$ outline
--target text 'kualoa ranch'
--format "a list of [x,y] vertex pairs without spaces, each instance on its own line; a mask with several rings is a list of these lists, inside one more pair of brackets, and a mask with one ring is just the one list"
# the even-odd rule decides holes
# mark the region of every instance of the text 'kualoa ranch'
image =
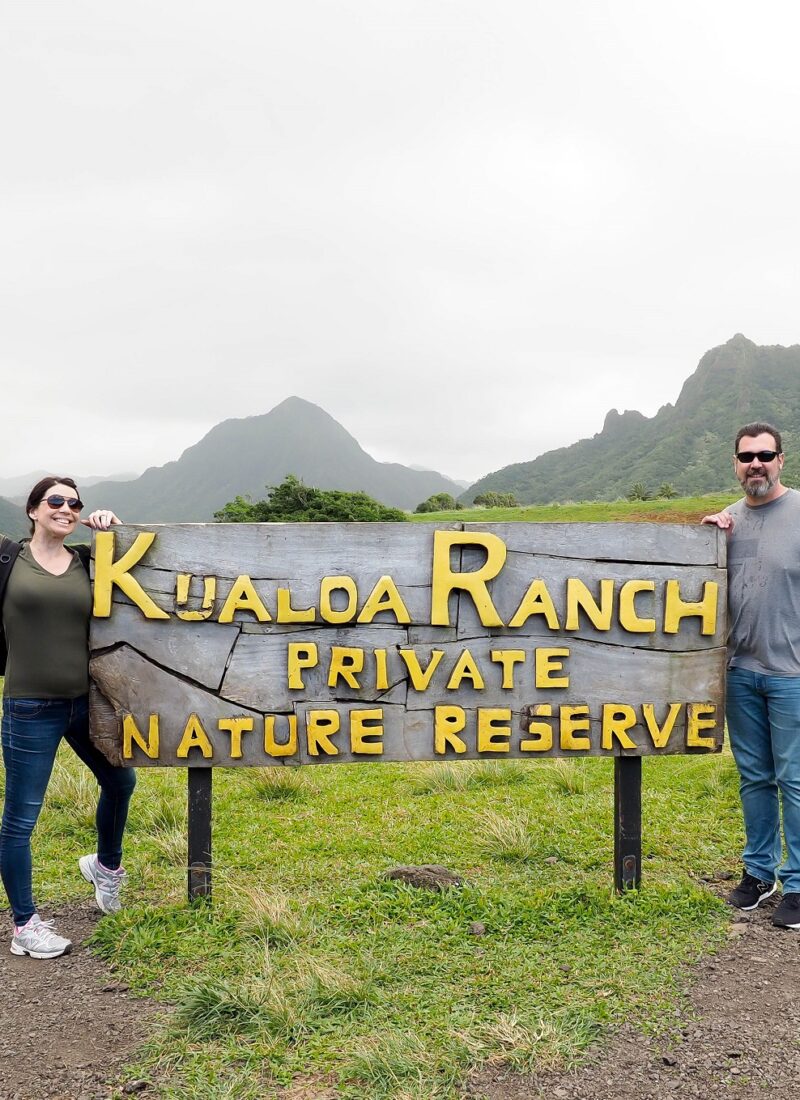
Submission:
[[[563,594],[551,592],[543,578],[532,577],[508,622],[502,621],[487,586],[503,571],[507,553],[505,542],[495,534],[484,532],[434,531],[431,576],[430,626],[451,626],[449,599],[453,592],[465,592],[471,599],[483,627],[519,629],[536,616],[550,632],[579,630],[581,614],[599,631],[609,630],[614,622],[630,634],[678,634],[685,619],[699,619],[700,634],[713,635],[716,630],[719,585],[714,581],[705,581],[700,600],[683,600],[678,579],[669,579],[664,583],[663,598],[654,615],[643,616],[637,609],[637,597],[657,590],[653,579],[629,579],[618,585],[610,578],[600,578],[596,597],[580,577],[567,577]],[[176,609],[175,616],[188,622],[211,619],[221,623],[232,622],[236,613],[249,612],[259,621],[290,625],[320,621],[334,625],[373,623],[378,615],[384,615],[401,625],[411,622],[410,615],[396,583],[387,573],[363,596],[352,576],[321,576],[316,606],[293,607],[291,587],[277,588],[272,611],[247,574],[237,576],[216,614],[217,577],[203,576],[203,598],[200,610]],[[140,532],[129,549],[118,560],[114,558],[114,532],[98,532],[95,542],[94,614],[99,619],[111,615],[113,589],[116,585],[150,620],[170,619],[170,613],[160,608],[130,571],[141,562],[156,537],[155,532]],[[486,561],[474,570],[460,571],[452,569],[451,550],[478,546],[486,552]],[[175,605],[188,602],[192,573],[176,574]]]

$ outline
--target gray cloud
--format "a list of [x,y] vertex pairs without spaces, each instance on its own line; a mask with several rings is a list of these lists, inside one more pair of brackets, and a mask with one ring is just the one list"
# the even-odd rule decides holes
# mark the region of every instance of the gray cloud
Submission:
[[106,4],[10,4],[1,48],[4,168],[0,190],[3,401],[0,474],[47,466],[100,473],[167,462],[222,418],[265,412],[292,392],[321,404],[379,458],[424,464],[471,478],[598,431],[608,407],[635,407],[648,414],[672,400],[704,351],[740,330],[759,343],[797,343],[798,186],[796,40],[800,18],[794,5],[677,4],[668,9],[617,1],[603,3],[361,2]]

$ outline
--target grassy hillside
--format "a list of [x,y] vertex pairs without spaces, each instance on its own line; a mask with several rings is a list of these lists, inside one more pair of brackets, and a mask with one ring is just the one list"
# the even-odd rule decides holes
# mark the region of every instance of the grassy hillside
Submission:
[[732,466],[733,440],[738,427],[747,422],[766,419],[783,431],[786,454],[785,479],[788,485],[800,485],[800,347],[759,347],[739,334],[725,344],[708,352],[684,385],[674,406],[667,404],[651,419],[632,411],[608,413],[602,431],[590,439],[548,452],[529,462],[514,464],[484,477],[459,498],[466,504],[483,491],[513,492],[524,503],[543,503],[553,500],[606,499],[624,496],[633,484],[640,481],[652,492],[665,482],[684,495],[731,490],[736,486]]
[[648,522],[697,523],[706,515],[719,511],[741,497],[741,492],[723,492],[697,497],[688,497],[669,500],[631,501],[622,500],[609,502],[595,501],[583,501],[578,503],[535,505],[517,508],[499,508],[495,509],[477,508],[436,513],[416,514],[409,517],[413,522],[446,522],[453,521],[486,523],[516,521],[535,522]]
[[0,496],[0,533],[13,539],[17,540],[29,534],[29,525],[23,508],[13,504]]

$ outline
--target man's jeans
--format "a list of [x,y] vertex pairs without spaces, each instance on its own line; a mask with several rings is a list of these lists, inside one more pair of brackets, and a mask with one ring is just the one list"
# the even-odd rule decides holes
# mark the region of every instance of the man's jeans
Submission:
[[[785,892],[800,892],[800,678],[759,674],[742,668],[731,668],[727,676],[727,719],[730,742],[740,776],[740,789],[746,837],[743,859],[745,871],[764,881],[773,882],[777,871]],[[778,869],[781,858],[779,791],[783,814],[783,829],[787,855],[784,864]]]
[[0,873],[18,926],[24,924],[36,910],[32,895],[31,836],[40,812],[60,741],[63,737],[96,777],[101,790],[96,817],[98,840],[97,852],[100,862],[109,869],[117,869],[121,863],[122,840],[130,799],[136,780],[134,769],[113,767],[90,742],[88,722],[88,696],[73,699],[3,699],[2,748],[6,777],[5,802],[0,835]]

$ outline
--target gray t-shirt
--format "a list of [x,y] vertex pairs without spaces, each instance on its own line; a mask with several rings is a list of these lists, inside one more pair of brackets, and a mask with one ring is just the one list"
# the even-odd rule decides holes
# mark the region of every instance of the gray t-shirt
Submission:
[[790,489],[775,500],[759,506],[749,506],[743,498],[727,509],[735,518],[734,529],[728,541],[729,667],[739,667],[763,674],[785,676],[800,676],[800,492]]

